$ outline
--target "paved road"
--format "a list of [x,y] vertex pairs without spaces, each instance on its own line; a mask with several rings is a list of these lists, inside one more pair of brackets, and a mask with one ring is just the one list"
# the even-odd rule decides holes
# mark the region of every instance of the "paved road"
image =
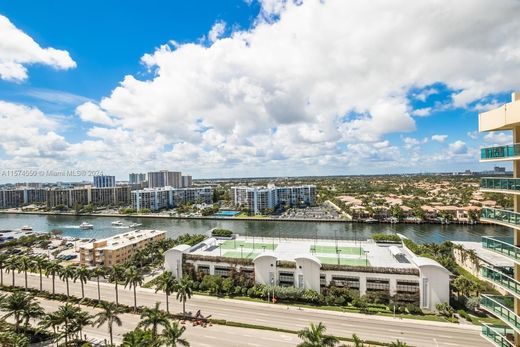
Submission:
[[[351,313],[345,313],[311,309],[300,309],[283,305],[274,305],[197,295],[187,302],[187,310],[195,312],[200,309],[203,315],[211,314],[213,318],[295,330],[299,330],[307,326],[312,322],[322,322],[326,325],[328,333],[338,336],[349,337],[354,333],[363,339],[385,342],[390,342],[399,339],[414,346],[423,347],[448,347],[457,346],[488,347],[492,345],[480,336],[480,328],[476,326],[464,326],[447,323],[402,319],[394,319],[390,317],[369,316]],[[163,293],[155,293],[153,289],[138,288],[138,305],[153,306],[155,302],[161,302],[165,308],[165,297]],[[101,283],[101,295],[104,300],[115,300],[114,285],[107,283]],[[133,294],[131,290],[120,287],[119,299],[122,304],[133,305]],[[96,282],[88,282],[85,286],[86,297],[97,298],[97,287]],[[173,295],[170,299],[170,311],[179,313],[183,308]],[[71,283],[70,288],[71,295],[80,297],[81,293],[80,283]],[[35,274],[29,274],[29,286],[35,288],[39,287],[39,277]],[[56,278],[56,292],[66,293],[65,283]],[[44,290],[52,291],[52,280],[44,277]],[[23,285],[23,274],[16,274],[16,285]],[[4,276],[4,284],[11,284],[9,276]]]

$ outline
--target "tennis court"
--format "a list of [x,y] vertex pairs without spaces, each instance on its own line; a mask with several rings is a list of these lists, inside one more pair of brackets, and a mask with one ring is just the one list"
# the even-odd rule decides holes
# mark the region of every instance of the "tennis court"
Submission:
[[274,244],[274,249],[272,243],[260,243],[256,242],[253,244],[252,242],[248,242],[231,240],[226,240],[221,246],[222,249],[240,249],[241,244],[242,245],[244,249],[248,249],[263,250],[263,246],[267,250],[274,250],[277,248],[277,244]]
[[[312,253],[331,254],[335,254],[337,253],[336,248],[335,246],[322,246],[318,245],[314,246],[314,245],[310,247],[311,254]],[[341,254],[356,255],[362,255],[364,250],[360,247],[338,247],[337,249],[339,250]]]
[[240,251],[229,251],[223,254],[224,257],[235,258],[242,258],[253,259],[260,253],[249,252],[245,251],[241,253]]
[[[365,260],[366,259],[358,259],[340,258],[340,265],[355,266],[370,266],[370,262]],[[338,264],[338,260],[337,258],[327,257],[318,257],[322,264],[329,264],[334,265]]]

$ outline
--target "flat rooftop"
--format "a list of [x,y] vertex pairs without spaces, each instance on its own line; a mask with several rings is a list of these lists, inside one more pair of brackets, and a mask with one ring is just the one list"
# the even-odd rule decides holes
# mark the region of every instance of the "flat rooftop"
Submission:
[[373,240],[359,241],[310,240],[258,237],[245,237],[239,236],[234,240],[221,240],[213,238],[207,239],[186,251],[191,254],[206,256],[252,259],[265,252],[272,254],[282,261],[293,261],[297,257],[304,255],[311,255],[317,257],[322,264],[337,264],[355,266],[390,267],[395,268],[417,268],[410,260],[410,253],[400,245],[393,245],[403,254],[396,256],[392,255],[389,244],[377,244]]
[[139,243],[143,240],[151,238],[166,233],[166,231],[154,230],[135,230],[124,233],[118,234],[108,238],[97,240],[93,242],[80,246],[80,249],[94,249],[94,244],[98,244],[105,241],[107,242],[107,246],[96,247],[97,250],[113,250],[121,248],[131,244]]
[[480,242],[460,241],[452,241],[452,243],[462,245],[465,249],[470,250],[474,250],[479,258],[493,266],[502,267],[514,267],[514,261],[509,258],[482,247],[482,245]]

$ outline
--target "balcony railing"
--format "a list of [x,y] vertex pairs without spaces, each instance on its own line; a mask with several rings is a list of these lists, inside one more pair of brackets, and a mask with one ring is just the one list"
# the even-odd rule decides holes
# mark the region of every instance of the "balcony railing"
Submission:
[[520,283],[511,277],[499,271],[489,267],[485,266],[481,268],[481,275],[486,279],[498,285],[506,290],[510,293],[519,298],[520,298]]
[[516,193],[516,192],[520,193],[520,178],[481,178],[480,183],[480,189],[497,190],[509,191],[512,193]]
[[510,145],[494,147],[481,148],[481,160],[488,160],[505,159],[520,156],[520,144],[514,144]]
[[520,332],[520,317],[514,313],[514,298],[510,296],[488,295],[482,294],[480,303],[481,307],[485,309],[506,323],[518,332]]
[[482,220],[486,219],[490,221],[499,223],[500,224],[504,224],[508,226],[520,228],[520,213],[513,212],[513,211],[497,209],[489,208],[482,208],[481,215],[480,219]]
[[516,261],[520,261],[520,247],[513,245],[513,237],[497,237],[483,236],[481,240],[482,247],[501,254],[511,258]]
[[495,326],[483,323],[481,332],[482,336],[491,342],[496,346],[503,347],[516,347],[512,341],[513,337],[513,330],[506,327],[500,326]]

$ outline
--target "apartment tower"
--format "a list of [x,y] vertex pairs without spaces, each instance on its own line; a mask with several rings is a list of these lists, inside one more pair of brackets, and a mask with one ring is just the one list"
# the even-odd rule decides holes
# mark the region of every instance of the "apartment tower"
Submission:
[[481,212],[481,221],[502,225],[511,228],[512,237],[490,237],[486,236],[482,238],[482,247],[507,257],[514,261],[514,268],[482,266],[481,270],[482,277],[502,289],[508,295],[482,295],[481,307],[500,319],[505,324],[499,325],[483,324],[481,335],[496,346],[520,346],[520,92],[512,93],[512,102],[479,115],[479,132],[498,131],[512,131],[513,143],[509,145],[481,148],[481,162],[489,162],[512,161],[513,167],[513,177],[508,178],[500,177],[482,178],[480,183],[481,191],[508,194],[512,195],[514,202],[513,210],[508,210],[492,208],[483,208]]

